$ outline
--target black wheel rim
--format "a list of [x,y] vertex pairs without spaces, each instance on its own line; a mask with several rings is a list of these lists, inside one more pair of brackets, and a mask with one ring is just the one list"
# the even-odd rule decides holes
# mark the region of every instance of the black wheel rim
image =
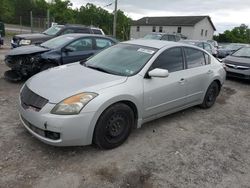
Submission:
[[206,101],[208,106],[209,106],[213,104],[214,104],[216,97],[216,87],[211,87],[213,88],[210,88],[207,94],[207,96]]
[[128,123],[127,120],[126,116],[125,116],[121,113],[114,113],[108,120],[106,125],[105,138],[109,143],[116,143],[120,141],[124,135],[125,131],[126,133],[127,123]]

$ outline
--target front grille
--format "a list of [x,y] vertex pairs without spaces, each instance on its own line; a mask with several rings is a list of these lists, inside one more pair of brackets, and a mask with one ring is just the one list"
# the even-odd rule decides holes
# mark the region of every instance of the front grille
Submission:
[[26,108],[30,108],[36,111],[40,111],[48,102],[48,100],[38,95],[32,91],[25,85],[21,92],[20,96],[21,100],[21,105],[22,103],[23,108],[28,109]]
[[250,68],[250,67],[243,66],[239,65],[231,64],[225,64],[227,67],[235,69],[244,70],[249,70]]

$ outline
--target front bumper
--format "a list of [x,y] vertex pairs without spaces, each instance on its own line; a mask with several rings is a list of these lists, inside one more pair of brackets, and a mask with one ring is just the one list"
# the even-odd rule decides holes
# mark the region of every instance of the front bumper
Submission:
[[225,68],[227,73],[228,78],[229,77],[232,77],[244,79],[250,79],[250,69],[246,70],[242,70],[231,68],[230,68],[226,66]]
[[56,115],[49,113],[54,106],[54,104],[47,103],[42,110],[38,112],[32,109],[33,108],[24,109],[19,102],[18,109],[20,114],[20,118],[25,128],[34,136],[38,139],[45,143],[56,146],[69,146],[90,145],[92,142],[92,134],[93,126],[96,124],[93,122],[94,112],[85,113],[81,113],[77,115]]

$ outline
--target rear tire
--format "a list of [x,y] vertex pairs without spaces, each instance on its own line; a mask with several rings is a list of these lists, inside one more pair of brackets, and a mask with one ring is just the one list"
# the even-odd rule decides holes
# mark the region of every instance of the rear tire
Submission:
[[217,82],[212,82],[208,88],[206,92],[205,96],[203,100],[203,102],[200,106],[205,109],[209,108],[213,106],[219,93],[219,86]]
[[111,106],[104,111],[99,118],[95,128],[94,134],[93,141],[99,148],[104,149],[111,149],[120,146],[128,137],[134,124],[134,114],[131,108],[125,104],[121,103],[118,103]]

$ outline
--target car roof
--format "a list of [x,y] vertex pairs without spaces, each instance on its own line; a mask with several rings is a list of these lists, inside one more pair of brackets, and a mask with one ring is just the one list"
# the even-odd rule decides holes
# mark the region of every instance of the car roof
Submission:
[[113,38],[102,35],[95,34],[91,34],[77,33],[71,33],[69,34],[62,35],[60,36],[69,37],[73,37],[75,39],[83,37],[92,37],[105,38],[110,39],[114,41],[114,39]]
[[168,41],[159,40],[143,39],[135,39],[137,40],[132,40],[124,42],[121,43],[127,44],[131,44],[144,46],[153,48],[160,49],[166,47],[184,46],[192,47],[194,46],[186,44],[176,42]]

